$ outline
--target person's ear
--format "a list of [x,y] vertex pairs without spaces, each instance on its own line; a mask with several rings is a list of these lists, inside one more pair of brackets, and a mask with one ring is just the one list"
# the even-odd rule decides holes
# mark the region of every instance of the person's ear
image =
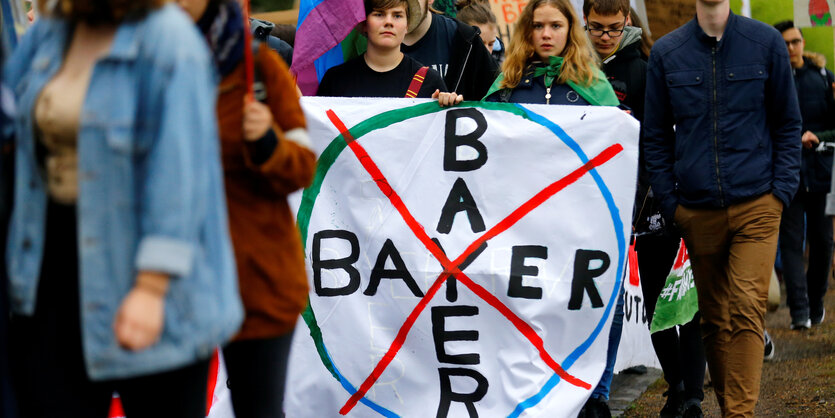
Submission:
[[634,26],[632,25],[631,16],[631,12],[627,17],[626,22],[626,26]]

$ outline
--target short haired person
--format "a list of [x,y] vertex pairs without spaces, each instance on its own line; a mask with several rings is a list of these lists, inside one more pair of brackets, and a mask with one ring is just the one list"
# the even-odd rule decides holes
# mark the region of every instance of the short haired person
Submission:
[[444,79],[448,90],[471,100],[477,100],[485,95],[498,74],[498,65],[483,45],[478,28],[440,14],[431,12],[430,7],[434,0],[408,0],[411,16],[408,32],[403,41],[401,49],[406,55],[427,66],[438,71]]
[[[631,26],[632,16],[629,0],[586,0],[583,5],[587,32],[595,49],[603,62],[602,67],[622,103],[632,109],[634,117],[643,121],[646,80],[646,62],[642,55],[642,29]],[[689,416],[698,416],[701,412],[701,402],[704,398],[703,385],[705,370],[704,352],[699,329],[699,314],[681,327],[658,331],[651,335],[652,343],[668,384],[667,400],[660,412],[661,417],[679,416],[686,410]],[[647,317],[651,322],[657,301],[679,250],[680,236],[676,230],[664,224],[658,208],[658,202],[650,188],[641,152],[640,159],[638,188],[634,220],[635,244]],[[622,301],[619,302],[610,336],[608,367],[586,407],[595,409],[595,395],[608,395],[621,328],[616,326],[622,323]],[[605,391],[600,387],[605,384]]]
[[640,53],[642,29],[631,26],[629,0],[585,0],[583,7],[586,29],[593,47],[602,62],[601,67],[615,91],[621,103],[631,109],[633,114],[639,121],[643,119],[643,107],[646,72],[646,64]]
[[784,41],[771,26],[731,13],[729,0],[696,0],[696,17],[654,44],[648,64],[644,122],[642,128],[643,151],[651,185],[667,221],[676,223],[687,245],[699,298],[703,340],[714,389],[724,417],[751,417],[758,398],[764,349],[763,324],[771,272],[774,263],[781,213],[797,191],[800,163],[800,114]]
[[162,0],[68,0],[40,3],[40,17],[27,32],[4,67],[4,84],[15,87],[18,110],[16,117],[15,202],[8,240],[9,279],[13,313],[11,341],[13,375],[20,415],[26,417],[106,417],[115,391],[119,392],[127,417],[205,417],[209,361],[216,347],[233,336],[243,319],[228,228],[214,106],[215,86],[210,55],[200,34],[179,7]]
[[340,65],[330,68],[325,74],[318,87],[317,96],[353,97],[397,97],[438,98],[441,105],[460,103],[463,97],[446,93],[446,87],[440,74],[418,62],[401,52],[400,46],[412,18],[407,0],[365,0],[366,20],[360,24],[360,30],[365,33],[368,39],[368,48],[364,54]]
[[[805,41],[802,33],[790,20],[774,25],[781,32],[787,48],[792,69],[803,123],[801,141],[803,148],[799,191],[783,213],[780,229],[780,250],[792,329],[802,330],[821,323],[825,314],[823,300],[826,293],[833,252],[833,235],[832,220],[825,214],[826,198],[832,175],[833,151],[835,147],[835,103],[832,86],[835,76],[820,63],[804,56]],[[804,248],[806,242],[809,248],[808,271],[804,262]]]

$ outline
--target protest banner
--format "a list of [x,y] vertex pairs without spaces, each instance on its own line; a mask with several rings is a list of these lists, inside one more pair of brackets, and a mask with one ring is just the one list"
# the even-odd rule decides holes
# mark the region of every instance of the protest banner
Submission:
[[615,373],[634,366],[646,366],[660,369],[660,364],[651,343],[648,317],[643,296],[642,285],[637,262],[637,256],[632,245],[629,250],[628,277],[624,282],[624,312],[622,333],[614,369]]
[[575,416],[603,372],[612,313],[626,263],[637,167],[638,123],[617,108],[470,103],[446,110],[426,100],[303,98],[308,128],[320,158],[315,183],[303,193],[297,217],[311,279],[310,305],[297,326],[291,356],[284,410],[291,417],[346,415],[360,417],[393,416]]

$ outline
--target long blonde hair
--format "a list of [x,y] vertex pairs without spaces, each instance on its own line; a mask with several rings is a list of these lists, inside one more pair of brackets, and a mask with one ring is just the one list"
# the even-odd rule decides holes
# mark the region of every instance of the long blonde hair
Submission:
[[503,64],[502,69],[504,76],[501,88],[515,88],[521,80],[530,60],[535,57],[535,49],[532,43],[533,21],[533,12],[542,5],[551,5],[558,9],[568,20],[569,28],[565,47],[560,55],[564,60],[558,80],[562,84],[568,81],[587,86],[592,84],[598,67],[598,57],[594,52],[586,35],[582,24],[569,0],[534,0],[529,2],[521,14],[509,45],[507,57]]

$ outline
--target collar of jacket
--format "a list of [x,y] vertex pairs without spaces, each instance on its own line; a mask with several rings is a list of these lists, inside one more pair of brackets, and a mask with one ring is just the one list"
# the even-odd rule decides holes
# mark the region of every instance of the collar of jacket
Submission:
[[[595,78],[590,86],[583,86],[570,81],[566,83],[590,104],[596,106],[618,106],[620,103],[605,75],[599,68],[595,73]],[[501,72],[482,100],[483,101],[492,94],[504,88],[501,87],[505,74]],[[519,86],[530,87],[533,78],[532,76],[533,72],[530,64],[524,73],[528,77],[527,81],[521,80]]]
[[798,71],[811,70],[816,72],[820,72],[825,75],[825,71],[822,69],[825,67],[820,65],[812,59],[804,55],[803,59],[804,65],[796,69],[792,67],[793,71]]
[[730,33],[734,29],[736,21],[738,20],[738,16],[734,14],[732,10],[729,13],[727,22],[721,40],[717,41],[716,37],[710,36],[706,34],[698,23],[698,18],[694,17],[691,21],[692,25],[692,33],[699,41],[708,46],[720,46],[725,43],[722,42]]
[[138,27],[135,21],[129,21],[121,24],[118,29],[112,45],[111,51],[108,57],[130,60],[137,58],[139,51],[139,43],[143,36],[137,34]]
[[624,30],[623,37],[615,52],[611,54],[602,61],[603,64],[607,64],[623,53],[635,50],[636,52],[636,44],[640,44],[642,33],[642,29],[640,28],[630,26],[626,26]]

